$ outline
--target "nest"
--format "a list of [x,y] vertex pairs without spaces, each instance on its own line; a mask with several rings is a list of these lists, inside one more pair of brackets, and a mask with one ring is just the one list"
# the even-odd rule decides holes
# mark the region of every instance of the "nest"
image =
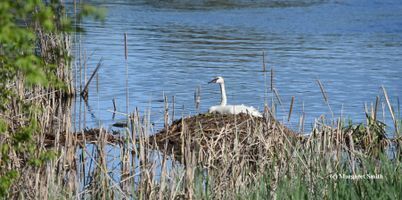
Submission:
[[183,155],[196,152],[198,160],[205,158],[210,160],[213,153],[214,157],[213,160],[219,160],[222,154],[226,155],[236,151],[241,152],[243,159],[250,160],[258,160],[259,150],[264,149],[267,141],[273,142],[277,137],[288,137],[290,141],[299,140],[300,136],[278,122],[273,117],[265,118],[255,117],[245,114],[229,115],[211,114],[207,113],[176,120],[169,126],[161,130],[156,134],[150,137],[150,143],[156,148],[168,154],[173,155],[178,161],[183,160]]
[[[97,143],[100,141],[104,141],[108,143],[109,144],[118,144],[123,143],[122,139],[117,136],[120,133],[116,131],[110,132],[108,132],[104,129],[95,128],[91,129],[85,129],[79,132],[69,134],[70,138],[66,137],[66,135],[62,134],[60,136],[58,140],[58,144],[64,146],[69,142],[68,140],[73,143],[76,144],[84,145],[86,143]],[[56,138],[55,135],[53,135],[47,134],[44,141],[45,147],[54,147]]]

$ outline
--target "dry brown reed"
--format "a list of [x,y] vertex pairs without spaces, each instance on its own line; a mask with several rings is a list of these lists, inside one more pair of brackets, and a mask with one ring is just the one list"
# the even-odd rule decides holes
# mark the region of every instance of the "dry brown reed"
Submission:
[[124,54],[125,60],[126,76],[126,107],[126,112],[128,115],[129,111],[129,84],[128,82],[129,78],[128,61],[128,48],[127,37],[127,33],[124,33]]
[[[35,152],[22,152],[18,149],[10,149],[10,159],[12,160],[6,170],[15,170],[19,172],[20,176],[11,187],[9,197],[17,198],[36,199],[45,199],[53,195],[55,191],[61,192],[64,180],[68,180],[70,175],[65,169],[71,167],[75,152],[73,145],[73,136],[67,133],[71,133],[71,101],[70,97],[74,95],[74,90],[72,84],[72,77],[69,58],[70,52],[70,37],[64,34],[46,33],[37,28],[38,50],[46,65],[53,64],[57,66],[56,68],[50,68],[46,70],[55,70],[48,73],[54,74],[61,81],[66,83],[66,87],[43,87],[38,85],[28,88],[25,83],[24,77],[20,76],[16,81],[16,85],[12,88],[18,96],[13,102],[7,105],[7,110],[2,115],[7,116],[7,122],[10,133],[15,133],[21,131],[21,127],[31,127],[38,128],[35,132],[31,139],[37,146]],[[48,152],[46,140],[47,137],[52,137],[51,146],[53,146],[54,151],[64,155],[59,160],[41,165],[32,165],[33,159],[46,159],[39,156],[42,155],[50,155],[43,153]],[[0,142],[1,146],[8,144],[12,147],[13,140],[10,135],[2,135]],[[33,118],[36,124],[27,124],[26,116],[28,111]],[[16,101],[22,101],[26,104],[31,106],[35,110],[28,110]],[[66,191],[72,189],[69,184],[65,184]],[[59,143],[62,139],[66,145],[62,148]]]
[[[88,81],[85,82],[85,85],[82,91],[81,90],[81,95],[84,99],[86,101],[88,99],[89,87],[90,84],[93,78],[94,78],[102,64],[103,58],[101,58],[98,63],[95,69],[88,80]],[[86,75],[85,76],[86,78]]]
[[[177,120],[154,136],[148,113],[142,117],[137,110],[130,115],[130,125],[120,133],[109,133],[103,129],[88,130],[77,133],[67,133],[55,135],[52,147],[59,152],[56,160],[38,169],[29,169],[27,173],[36,175],[36,180],[27,175],[19,185],[25,192],[21,195],[26,198],[85,198],[108,199],[235,199],[244,197],[264,177],[268,178],[267,195],[259,198],[280,198],[283,178],[302,177],[310,184],[306,186],[312,195],[320,196],[315,192],[323,179],[329,181],[332,174],[337,173],[338,167],[346,163],[356,175],[360,169],[359,158],[370,156],[376,157],[379,152],[387,148],[390,142],[401,145],[400,139],[391,140],[380,134],[376,128],[381,128],[381,123],[374,121],[363,128],[356,126],[345,127],[340,123],[334,128],[318,120],[310,136],[301,136],[285,127],[274,118],[267,107],[263,118],[255,118],[244,114],[236,115],[223,115],[202,114]],[[53,140],[43,140],[45,144]]]
[[295,98],[296,97],[292,96],[289,110],[288,116],[288,120],[287,120],[289,123],[293,109],[293,106]]

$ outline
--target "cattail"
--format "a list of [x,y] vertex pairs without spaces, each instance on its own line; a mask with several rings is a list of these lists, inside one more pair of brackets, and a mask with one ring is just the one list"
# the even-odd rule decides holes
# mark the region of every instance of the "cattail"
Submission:
[[288,116],[288,121],[289,123],[290,119],[292,113],[294,101],[295,97],[293,96],[292,95],[291,102]]

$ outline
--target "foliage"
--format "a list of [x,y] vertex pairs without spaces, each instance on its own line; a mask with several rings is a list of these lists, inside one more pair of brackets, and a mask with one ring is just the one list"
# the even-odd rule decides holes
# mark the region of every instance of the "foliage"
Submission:
[[[56,157],[55,152],[39,149],[37,136],[44,134],[40,132],[43,128],[39,122],[41,110],[47,105],[41,103],[41,107],[26,99],[32,97],[38,89],[54,89],[61,93],[66,87],[66,79],[61,78],[58,71],[63,71],[68,65],[67,47],[62,45],[57,46],[57,42],[61,44],[65,41],[57,41],[59,35],[64,35],[74,30],[71,22],[71,18],[67,16],[60,0],[45,1],[39,0],[8,0],[0,2],[0,127],[0,198],[7,195],[9,189],[21,174],[19,169],[12,168],[14,159],[22,163],[22,168],[27,164],[32,167],[40,167],[43,163]],[[103,15],[93,7],[85,6],[83,12],[79,14],[79,18],[92,14],[97,19],[102,19]]]
[[378,156],[380,150],[375,146],[381,145],[382,141],[387,138],[386,133],[386,124],[378,120],[374,119],[370,116],[366,114],[367,124],[361,123],[353,124],[350,120],[348,125],[342,129],[346,133],[351,133],[352,138],[354,143],[360,148],[367,149],[371,156]]
[[8,189],[15,180],[19,175],[19,173],[15,170],[10,170],[2,176],[0,178],[0,197],[6,196],[7,192]]

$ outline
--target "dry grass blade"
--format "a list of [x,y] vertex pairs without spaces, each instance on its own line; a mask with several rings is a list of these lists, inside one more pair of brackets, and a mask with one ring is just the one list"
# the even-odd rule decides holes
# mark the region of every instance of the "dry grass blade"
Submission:
[[328,96],[321,81],[320,80],[316,80],[320,88],[320,90],[323,96],[324,100],[327,105],[332,116],[332,119],[334,119],[334,114],[330,105],[329,102]]
[[326,92],[320,80],[316,80],[319,86],[325,102],[328,104],[328,97]]
[[386,101],[388,107],[392,118],[394,125],[395,131],[398,135],[399,132],[398,127],[398,123],[395,117],[393,109],[391,104],[386,90],[384,86],[382,86],[382,88]]
[[276,88],[274,88],[273,91],[277,100],[278,100],[279,105],[282,105],[282,101],[278,92]]

